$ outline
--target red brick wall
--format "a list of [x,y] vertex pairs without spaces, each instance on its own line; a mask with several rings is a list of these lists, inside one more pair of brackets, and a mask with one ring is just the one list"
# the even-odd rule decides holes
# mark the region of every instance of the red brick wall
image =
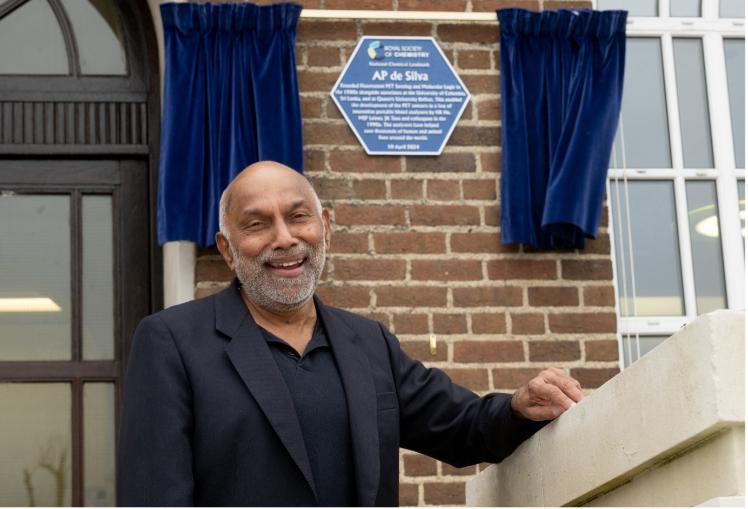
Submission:
[[[589,390],[600,385],[618,371],[612,264],[606,224],[584,252],[540,252],[520,246],[501,246],[498,233],[498,187],[500,156],[500,125],[498,63],[498,23],[304,19],[300,22],[297,53],[305,142],[305,169],[326,207],[330,207],[333,229],[332,247],[319,295],[328,303],[377,318],[398,335],[405,350],[428,365],[445,369],[454,380],[480,393],[498,390],[512,391],[546,365],[564,367]],[[441,157],[367,156],[328,95],[358,40],[364,34],[434,36],[473,96]],[[464,504],[464,481],[478,472],[478,466],[459,469],[405,450],[401,459],[401,501],[402,505]],[[536,9],[544,6],[538,1],[421,0],[305,1],[306,8],[488,10],[510,5]],[[214,250],[201,250],[196,268],[197,296],[207,295],[222,287],[231,276]],[[546,1],[544,7],[589,6],[589,2]],[[429,352],[429,338],[433,333],[438,344],[435,356]]]

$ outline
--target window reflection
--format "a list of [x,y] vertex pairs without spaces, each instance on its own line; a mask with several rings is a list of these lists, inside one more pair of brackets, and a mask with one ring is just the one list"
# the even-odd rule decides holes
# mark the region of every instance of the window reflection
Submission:
[[701,14],[701,0],[677,0],[673,1],[671,0],[670,7],[670,16],[675,17],[699,17]]
[[745,180],[739,180],[738,183],[739,205],[741,227],[741,231],[743,239],[741,243],[745,250],[745,236],[746,238],[745,225],[746,216],[745,207]]
[[719,16],[723,18],[744,18],[745,14],[745,7],[744,0],[720,0]]
[[745,41],[741,39],[724,39],[724,47],[728,86],[728,91],[735,158],[736,168],[745,168]]
[[615,168],[672,168],[671,163],[662,59],[660,40],[655,38],[628,38],[621,118],[610,165]]
[[625,334],[623,337],[623,353],[624,367],[628,367],[642,357],[648,353],[668,338],[668,336],[649,336],[637,334]]
[[61,30],[54,13],[46,0],[30,0],[0,20],[0,74],[13,75],[67,75],[69,71],[66,47]]
[[684,166],[688,168],[710,168],[714,166],[713,160],[711,136],[702,43],[701,39],[682,39],[673,39],[673,45],[678,103],[679,107],[680,127],[684,162]]
[[85,75],[126,75],[126,61],[123,43],[122,30],[115,10],[111,0],[61,0],[71,22],[76,40],[78,49],[81,72]]
[[84,424],[85,435],[84,440],[84,502],[86,506],[115,506],[115,398],[114,383],[85,383],[83,392]]
[[87,360],[105,360],[114,358],[114,287],[113,273],[114,267],[113,252],[112,201],[111,196],[84,195],[82,199],[81,208],[82,224],[82,322],[83,358]]
[[71,358],[70,217],[70,206],[69,197],[65,195],[18,195],[0,192],[0,291],[0,360],[7,361],[32,360],[65,360]]
[[0,408],[3,414],[0,423],[0,506],[70,506],[72,490],[71,475],[71,393],[69,384],[57,383],[0,383]]
[[713,181],[707,182],[691,181],[686,183],[686,189],[691,248],[694,271],[694,281],[696,294],[697,314],[703,314],[718,309],[727,308],[724,271],[719,224],[716,187]]
[[629,11],[629,16],[646,17],[654,17],[658,15],[658,4],[657,0],[598,0],[597,5],[597,9],[601,10],[614,9],[621,9]]
[[617,244],[615,256],[617,271],[619,299],[622,316],[684,316],[683,292],[674,199],[673,183],[668,181],[649,181],[621,182],[611,182],[611,205]]

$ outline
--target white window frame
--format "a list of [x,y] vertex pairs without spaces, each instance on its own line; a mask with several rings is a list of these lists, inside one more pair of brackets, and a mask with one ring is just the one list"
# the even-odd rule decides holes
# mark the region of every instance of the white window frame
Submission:
[[[685,314],[681,316],[648,316],[634,317],[622,316],[619,299],[617,265],[613,265],[618,325],[619,361],[621,369],[625,368],[623,340],[639,336],[669,335],[697,317],[696,297],[686,197],[686,182],[697,180],[715,181],[716,187],[727,304],[729,309],[745,309],[745,276],[737,180],[745,180],[745,168],[736,169],[735,162],[723,40],[730,38],[745,39],[745,20],[719,18],[719,6],[716,0],[702,0],[702,17],[675,18],[669,16],[670,0],[659,0],[659,17],[629,17],[627,24],[627,37],[657,38],[661,41],[663,72],[672,168],[609,169],[608,196],[612,193],[610,183],[647,180],[673,181]],[[708,169],[684,169],[673,47],[673,38],[698,38],[702,40],[714,168]],[[613,211],[609,206],[611,257],[617,256]]]

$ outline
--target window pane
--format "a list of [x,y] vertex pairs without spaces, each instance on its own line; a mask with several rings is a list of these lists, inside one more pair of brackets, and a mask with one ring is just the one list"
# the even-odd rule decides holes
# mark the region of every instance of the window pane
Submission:
[[669,181],[611,182],[611,203],[616,246],[615,258],[617,271],[619,299],[622,316],[680,316],[684,314],[683,293],[674,200],[673,183]]
[[597,9],[601,10],[612,9],[621,9],[629,11],[629,16],[657,17],[657,4],[658,4],[657,0],[598,0]]
[[126,64],[122,33],[118,16],[111,1],[103,0],[61,0],[72,24],[77,44],[81,69],[82,74],[97,75],[126,75]]
[[724,46],[728,86],[728,92],[730,107],[735,159],[737,168],[745,168],[745,45],[745,41],[741,39],[724,39]]
[[672,168],[671,164],[660,40],[653,38],[628,38],[621,120],[612,157],[612,168]]
[[701,0],[671,0],[670,7],[670,16],[675,17],[701,17]]
[[712,153],[711,134],[709,120],[702,41],[698,39],[674,39],[673,44],[680,123],[684,162],[684,166],[688,168],[710,168],[714,166]]
[[82,314],[83,359],[88,360],[105,360],[114,358],[114,311],[113,288],[112,201],[111,196],[101,196],[87,195],[82,197],[82,250],[83,284],[82,288],[83,302]]
[[67,75],[69,71],[66,48],[62,33],[54,14],[46,0],[31,0],[0,20],[0,74],[59,74]]
[[0,385],[0,407],[3,411],[0,424],[0,506],[71,506],[71,394],[69,385],[60,383],[14,383]]
[[83,392],[84,424],[84,500],[85,506],[115,506],[115,398],[114,383],[85,383]]
[[725,18],[744,18],[745,14],[745,9],[744,0],[720,0],[720,17]]
[[628,367],[668,338],[668,336],[645,336],[637,334],[628,335],[624,334],[622,339],[623,345],[624,367]]
[[719,225],[719,217],[715,182],[690,181],[686,183],[687,202],[696,295],[697,313],[702,314],[718,309],[727,308],[724,273]]
[[66,360],[71,358],[71,339],[70,238],[69,197],[57,195],[14,195],[0,191],[0,290],[0,360]]
[[743,239],[743,249],[745,250],[744,240],[745,238],[745,181],[743,180],[738,180],[739,205],[741,226],[741,230]]

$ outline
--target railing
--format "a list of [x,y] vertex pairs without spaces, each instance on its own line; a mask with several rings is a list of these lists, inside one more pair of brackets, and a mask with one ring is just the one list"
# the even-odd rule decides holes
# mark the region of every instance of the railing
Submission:
[[467,506],[645,506],[744,505],[744,403],[745,399],[744,362],[745,357],[744,312],[716,311],[695,320],[524,443],[506,460],[485,470],[467,483]]

